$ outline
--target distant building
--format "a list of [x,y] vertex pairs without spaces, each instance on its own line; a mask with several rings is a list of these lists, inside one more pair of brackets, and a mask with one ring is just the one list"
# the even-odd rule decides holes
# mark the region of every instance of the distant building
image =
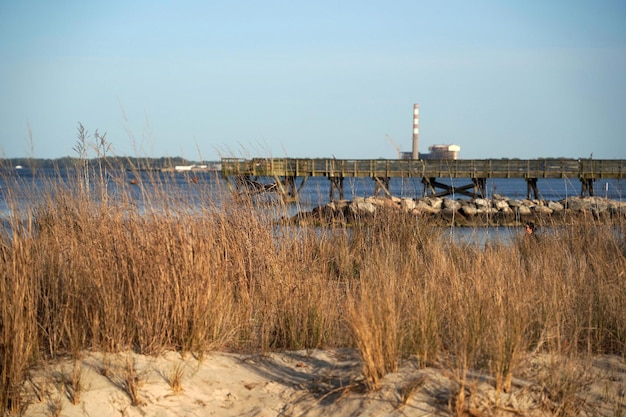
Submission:
[[446,144],[433,145],[428,148],[430,152],[426,153],[422,153],[418,152],[419,126],[419,108],[418,104],[413,104],[413,134],[412,151],[408,152],[401,152],[400,149],[389,135],[387,135],[388,139],[396,149],[398,153],[398,158],[402,160],[413,160],[417,159],[436,160],[457,160],[460,150],[460,145]]
[[209,166],[205,165],[197,165],[193,164],[195,165],[189,165],[175,166],[174,169],[179,172],[184,171],[207,170]]
[[440,160],[457,160],[460,150],[460,146],[456,145],[433,145],[428,148],[430,152],[428,153],[419,153],[419,159]]

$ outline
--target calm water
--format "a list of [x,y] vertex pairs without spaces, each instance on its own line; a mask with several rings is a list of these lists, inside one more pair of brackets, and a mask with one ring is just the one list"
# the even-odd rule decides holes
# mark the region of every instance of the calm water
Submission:
[[[131,181],[134,177],[132,173],[111,171],[106,173],[106,197],[114,200],[122,195],[129,195],[141,210],[156,209],[160,206],[164,207],[175,201],[183,201],[194,208],[220,204],[220,199],[227,184],[216,172],[173,173],[141,172],[136,180],[142,183],[143,187],[132,185]],[[46,192],[56,187],[67,187],[68,177],[76,175],[73,171],[40,170],[36,172],[26,169],[0,171],[0,218],[6,220],[13,210],[36,205]],[[330,183],[328,179],[323,177],[310,177],[301,190],[299,202],[286,206],[281,215],[291,215],[303,210],[310,210],[315,207],[329,202]],[[556,201],[581,194],[581,183],[576,179],[539,179],[538,186],[542,199]],[[525,198],[527,191],[526,182],[522,179],[488,179],[486,186],[487,198],[497,194],[512,198]],[[467,239],[480,242],[495,239],[510,240],[511,235],[519,233],[516,229],[502,228],[486,228],[478,233],[470,229],[454,228],[450,233],[457,239]],[[408,179],[392,178],[390,182],[390,192],[396,197],[417,198],[425,195],[420,179]],[[345,178],[344,183],[344,198],[365,197],[374,195],[374,181],[368,178]],[[596,196],[620,200],[624,198],[624,185],[622,181],[612,180],[597,180],[594,185]],[[470,183],[470,179],[439,179],[440,182],[459,187]],[[259,178],[260,182],[273,182],[268,178]],[[197,182],[190,181],[192,176],[197,177]],[[9,207],[8,200],[15,206]],[[92,178],[90,186],[96,183]],[[459,195],[453,198],[467,198]],[[276,198],[270,196],[258,198]],[[298,179],[296,186],[301,185]]]
[[[142,172],[137,180],[144,184],[143,190],[149,193],[154,193],[153,185],[157,183],[157,189],[164,191],[168,194],[187,197],[194,204],[203,204],[209,199],[219,198],[218,189],[225,187],[226,183],[216,172],[200,172],[191,174],[199,179],[196,184],[190,181],[190,174],[171,173]],[[72,171],[39,170],[35,173],[26,169],[0,171],[0,213],[7,210],[6,201],[9,190],[18,201],[25,203],[45,190],[44,184],[57,184],[65,187],[69,177],[76,174]],[[581,194],[581,183],[576,179],[539,179],[538,186],[542,199],[556,201]],[[330,183],[328,179],[323,177],[312,177],[307,180],[300,193],[299,205],[301,209],[309,209],[329,202]],[[527,193],[526,182],[522,179],[488,179],[486,186],[487,198],[497,194],[512,198],[525,198]],[[113,199],[122,190],[127,192],[140,203],[142,196],[142,187],[131,186],[130,181],[134,176],[130,173],[112,171],[106,174],[107,192]],[[390,191],[394,196],[412,198],[422,197],[425,191],[419,179],[392,178],[390,182]],[[366,197],[374,194],[374,181],[368,178],[345,178],[344,183],[344,198]],[[597,180],[594,185],[596,196],[620,200],[624,198],[624,185],[622,181],[612,180]],[[445,179],[437,179],[443,183],[459,187],[470,183],[469,179]],[[259,178],[260,182],[272,182],[271,178]],[[453,198],[467,198],[459,194]]]

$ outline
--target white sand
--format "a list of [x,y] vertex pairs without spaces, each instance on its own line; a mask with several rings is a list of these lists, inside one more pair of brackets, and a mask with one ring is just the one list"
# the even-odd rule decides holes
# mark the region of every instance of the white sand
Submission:
[[[74,366],[72,360],[59,361],[34,371],[31,380],[24,388],[30,401],[25,416],[155,416],[407,416],[454,415],[454,398],[459,386],[454,376],[440,369],[431,368],[419,369],[409,360],[395,373],[386,375],[377,391],[367,392],[363,383],[358,357],[354,351],[338,350],[316,350],[265,355],[210,353],[201,360],[171,352],[155,358],[133,354],[114,354],[86,353],[78,363],[81,386],[76,404],[72,404],[73,390],[70,382]],[[567,393],[550,393],[549,387],[537,385],[521,379],[515,379],[510,394],[501,393],[497,401],[491,378],[471,373],[466,391],[465,409],[472,415],[552,415],[558,406],[553,397],[569,398]],[[625,412],[626,366],[622,358],[604,356],[595,358],[591,367],[579,366],[580,376],[573,379],[579,394],[565,402],[575,413],[584,412],[610,416]],[[134,406],[127,386],[129,363],[137,371],[138,401]],[[176,367],[182,370],[182,391],[175,393],[169,383]],[[529,366],[528,370],[541,371],[544,358]]]

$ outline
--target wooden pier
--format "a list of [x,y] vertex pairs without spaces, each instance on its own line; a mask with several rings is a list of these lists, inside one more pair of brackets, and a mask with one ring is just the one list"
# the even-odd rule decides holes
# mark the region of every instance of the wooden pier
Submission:
[[[334,201],[336,191],[343,200],[343,179],[349,177],[371,178],[375,183],[375,194],[384,193],[389,195],[389,178],[420,178],[424,186],[424,195],[442,196],[454,193],[472,197],[485,196],[485,186],[487,178],[522,178],[526,180],[528,199],[533,192],[535,198],[540,198],[537,187],[538,180],[544,178],[556,178],[579,179],[581,183],[581,196],[594,195],[593,182],[599,179],[626,179],[626,160],[564,159],[535,159],[529,160],[509,159],[461,160],[412,160],[384,159],[362,160],[332,159],[260,158],[247,159],[231,158],[222,158],[222,176],[232,188],[237,190],[278,191],[286,201],[296,200],[300,191],[309,177],[327,177],[330,181],[330,199]],[[453,179],[469,179],[467,185],[453,187],[440,182],[440,178]],[[274,178],[274,183],[267,184],[257,181],[261,177]],[[297,179],[302,179],[298,186]]]

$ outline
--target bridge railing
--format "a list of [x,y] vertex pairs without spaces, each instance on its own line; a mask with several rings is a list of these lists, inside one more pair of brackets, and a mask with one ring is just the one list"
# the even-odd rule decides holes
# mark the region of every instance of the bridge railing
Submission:
[[253,176],[285,176],[374,177],[488,178],[611,178],[621,179],[626,177],[626,160],[556,159],[534,159],[530,160],[512,159],[464,160],[397,160],[375,159],[371,160],[333,159],[264,158],[243,159],[234,158],[222,158],[222,176],[246,175]]
[[582,159],[580,161],[580,178],[614,178],[621,179],[626,178],[626,160],[604,160]]

